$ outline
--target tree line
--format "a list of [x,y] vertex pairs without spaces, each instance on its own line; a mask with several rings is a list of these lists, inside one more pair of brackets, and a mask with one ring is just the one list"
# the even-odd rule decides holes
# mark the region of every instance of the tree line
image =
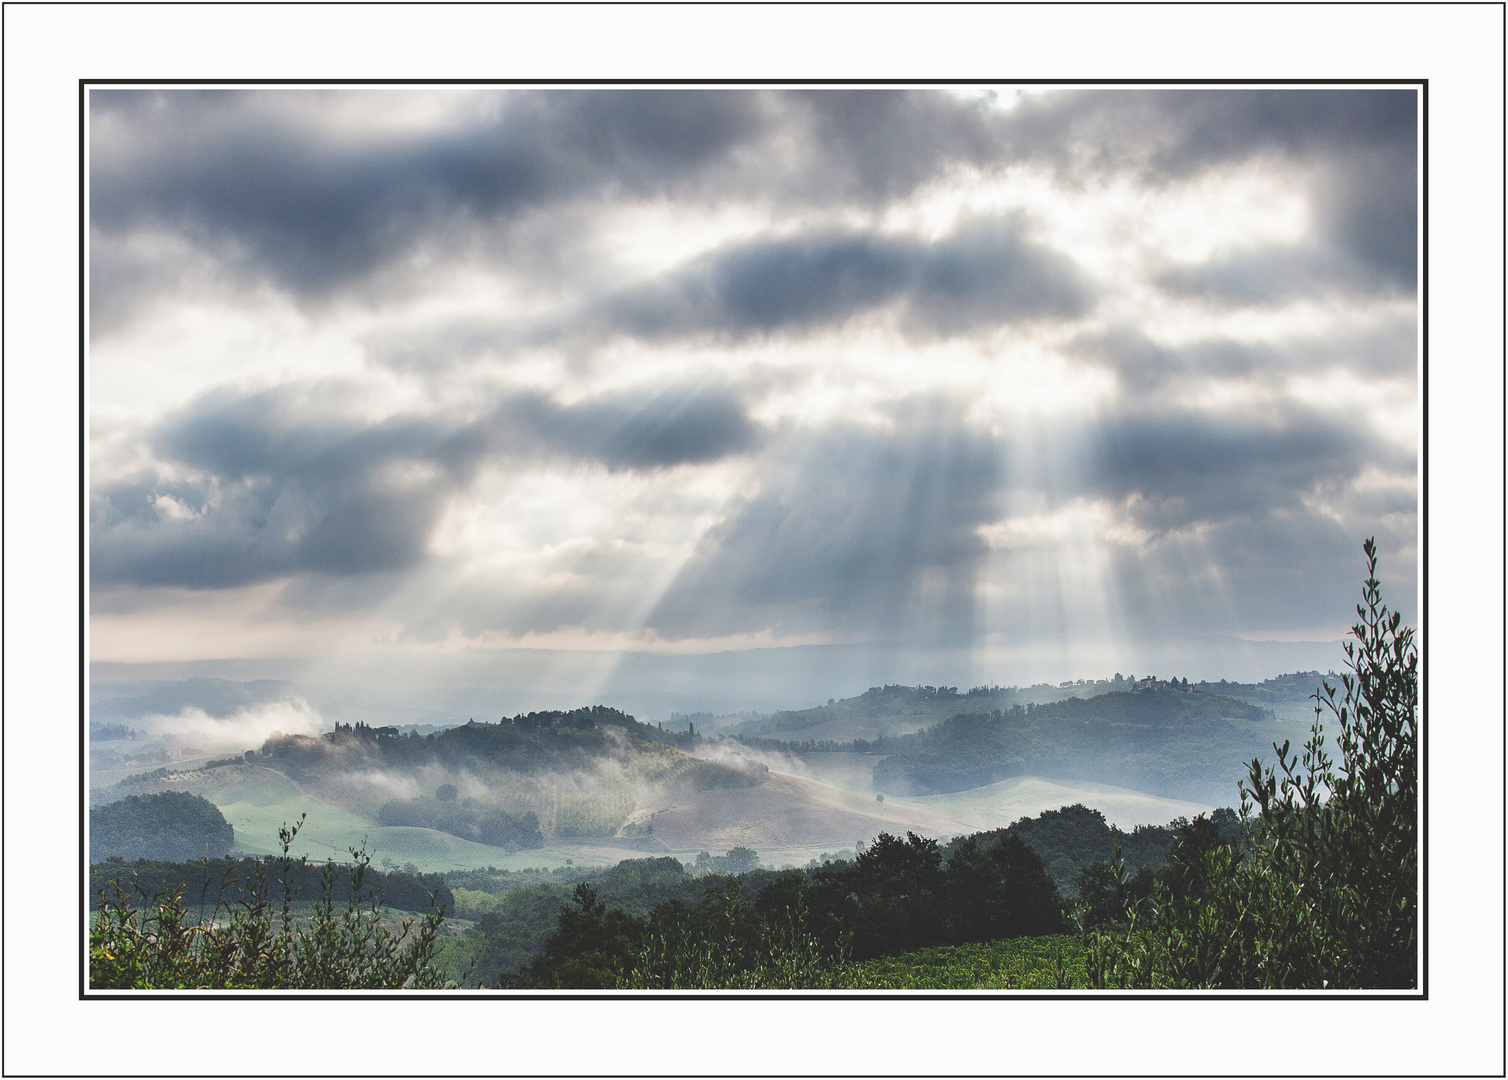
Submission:
[[1037,854],[1021,838],[1009,835],[982,843],[971,837],[952,846],[946,859],[938,841],[910,833],[903,839],[885,833],[850,862],[832,864],[810,871],[767,872],[763,881],[748,875],[707,886],[697,902],[667,899],[641,917],[604,905],[592,884],[578,883],[570,903],[560,908],[557,926],[539,955],[517,972],[499,972],[499,985],[521,988],[608,988],[646,977],[657,949],[662,959],[693,941],[730,977],[753,976],[769,958],[768,943],[782,935],[803,942],[810,964],[819,967],[933,946],[1057,932],[1066,927],[1063,901]]

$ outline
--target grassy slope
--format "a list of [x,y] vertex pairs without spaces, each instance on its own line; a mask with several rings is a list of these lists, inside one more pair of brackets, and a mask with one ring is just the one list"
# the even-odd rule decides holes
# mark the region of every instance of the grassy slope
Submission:
[[321,861],[329,857],[349,861],[349,848],[364,844],[376,865],[387,857],[400,864],[412,862],[423,872],[490,866],[534,865],[541,862],[537,854],[511,854],[501,848],[479,844],[430,829],[382,826],[304,793],[292,780],[275,770],[256,765],[235,765],[172,774],[166,779],[133,786],[121,796],[141,790],[183,790],[201,794],[217,805],[235,830],[235,849],[250,854],[274,854],[280,852],[278,829],[308,815],[291,851]]

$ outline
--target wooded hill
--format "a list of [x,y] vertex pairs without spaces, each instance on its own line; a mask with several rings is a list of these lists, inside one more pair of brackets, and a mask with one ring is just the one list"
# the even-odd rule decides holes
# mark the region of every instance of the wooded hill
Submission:
[[[92,793],[101,802],[168,789],[205,795],[221,807],[236,806],[235,826],[249,852],[270,850],[277,823],[307,809],[316,825],[337,824],[336,852],[368,835],[382,854],[420,841],[419,828],[505,852],[537,848],[551,840],[630,837],[633,814],[683,803],[696,792],[761,784],[768,769],[751,761],[737,767],[694,758],[669,745],[678,737],[614,709],[598,706],[568,711],[538,712],[424,734],[359,723],[343,724],[319,737],[292,735],[268,740],[259,750],[187,770],[168,768]],[[490,852],[472,850],[486,862]]]
[[876,789],[894,795],[923,795],[962,791],[1018,776],[1034,775],[1111,784],[1168,797],[1217,805],[1233,803],[1245,760],[1272,754],[1271,744],[1294,736],[1293,724],[1275,720],[1263,708],[1180,685],[1165,685],[988,712],[963,712],[920,732],[885,740],[886,757],[874,769]]
[[630,767],[637,778],[657,783],[680,783],[695,791],[714,787],[747,786],[758,781],[755,773],[687,757],[673,748],[677,735],[640,722],[619,710],[600,705],[568,711],[531,712],[485,724],[474,721],[427,735],[401,734],[397,728],[344,724],[318,738],[294,735],[268,741],[260,752],[292,777],[301,778],[332,769],[346,769],[356,762],[410,768],[433,765],[501,770],[520,774],[565,773],[595,770],[605,758]]

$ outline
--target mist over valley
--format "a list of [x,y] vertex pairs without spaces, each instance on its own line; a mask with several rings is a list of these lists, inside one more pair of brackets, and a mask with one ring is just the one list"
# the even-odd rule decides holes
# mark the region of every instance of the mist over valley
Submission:
[[1320,672],[1249,683],[1190,683],[1116,678],[1024,687],[884,686],[807,710],[725,715],[671,712],[669,722],[644,723],[611,707],[520,714],[500,720],[398,725],[322,720],[290,681],[196,678],[101,685],[91,741],[91,806],[162,790],[202,795],[222,809],[244,854],[273,854],[279,826],[307,814],[299,853],[340,858],[364,840],[375,860],[437,872],[459,868],[606,865],[637,853],[673,854],[685,861],[739,847],[756,850],[766,866],[801,865],[818,854],[870,843],[882,832],[946,838],[1004,826],[1076,802],[1102,811],[1111,823],[1129,829],[1236,805],[1243,760],[1271,756],[1272,744],[1302,736]]

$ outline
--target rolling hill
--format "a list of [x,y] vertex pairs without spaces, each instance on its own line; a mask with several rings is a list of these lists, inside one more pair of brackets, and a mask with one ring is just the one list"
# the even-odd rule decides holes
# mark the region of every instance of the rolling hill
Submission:
[[1116,786],[1167,798],[1220,806],[1237,802],[1237,783],[1245,774],[1244,763],[1254,757],[1272,758],[1272,743],[1303,736],[1304,725],[1275,719],[1261,707],[1176,684],[1160,684],[1083,699],[1073,698],[1038,706],[1018,706],[1006,711],[960,713],[923,731],[885,741],[886,757],[875,766],[875,788],[888,794],[927,795],[966,791],[1015,777],[1032,776]]

